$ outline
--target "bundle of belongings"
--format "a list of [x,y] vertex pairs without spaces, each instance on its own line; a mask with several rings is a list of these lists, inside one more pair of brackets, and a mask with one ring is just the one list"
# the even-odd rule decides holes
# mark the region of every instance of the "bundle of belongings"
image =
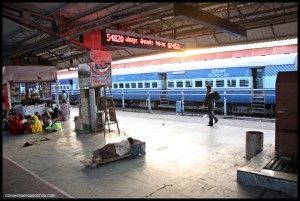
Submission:
[[111,143],[107,144],[103,147],[94,151],[93,153],[93,157],[90,159],[83,160],[81,161],[84,165],[88,167],[94,165],[98,165],[117,160],[128,158],[136,158],[142,156],[146,154],[145,149],[145,142],[129,137],[129,138],[117,143]]

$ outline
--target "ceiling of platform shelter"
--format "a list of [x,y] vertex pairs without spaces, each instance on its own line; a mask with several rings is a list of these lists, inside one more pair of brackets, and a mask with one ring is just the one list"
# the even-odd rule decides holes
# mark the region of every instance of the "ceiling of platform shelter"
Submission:
[[[122,3],[102,2],[74,3],[76,2],[16,3],[2,3],[2,62],[4,63],[11,58],[29,54],[42,57],[60,68],[70,67],[70,60],[76,65],[82,62],[82,56],[87,50],[69,41],[79,41],[80,35],[95,30],[111,29],[175,40],[186,45],[186,48],[198,48],[250,42],[293,38],[297,37],[297,16],[298,2],[231,2],[227,3],[215,2],[172,3],[144,2],[126,2]],[[123,47],[107,47],[112,53],[113,61],[161,52],[156,50],[142,49]]]

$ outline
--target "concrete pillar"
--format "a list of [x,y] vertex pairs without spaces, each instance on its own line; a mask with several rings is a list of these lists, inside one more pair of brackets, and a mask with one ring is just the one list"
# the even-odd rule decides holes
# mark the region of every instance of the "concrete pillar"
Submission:
[[91,127],[92,131],[95,131],[96,129],[96,112],[97,108],[96,107],[95,94],[95,90],[94,88],[90,88],[89,90],[89,94],[90,110],[90,114],[91,120],[90,118]]
[[247,131],[246,134],[246,159],[249,160],[257,154],[263,150],[263,132],[257,131]]

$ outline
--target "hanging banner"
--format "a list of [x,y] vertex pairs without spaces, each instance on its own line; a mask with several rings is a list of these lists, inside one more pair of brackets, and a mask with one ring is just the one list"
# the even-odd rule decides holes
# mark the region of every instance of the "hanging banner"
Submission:
[[108,51],[92,50],[89,52],[89,56],[91,60],[89,64],[90,68],[90,81],[91,87],[107,86],[111,87],[112,85],[112,80],[111,65],[112,57],[111,52]]

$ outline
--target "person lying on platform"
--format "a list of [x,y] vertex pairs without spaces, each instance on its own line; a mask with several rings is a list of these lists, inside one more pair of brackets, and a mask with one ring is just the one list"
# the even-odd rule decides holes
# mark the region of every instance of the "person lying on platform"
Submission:
[[[145,143],[144,143],[139,140],[134,139],[130,137],[117,143],[111,143],[107,144],[103,147],[94,151],[93,154],[92,162],[100,163],[104,160],[109,159],[121,157],[126,155],[130,153],[132,157],[136,157],[139,155],[143,155],[145,154]],[[144,146],[142,149],[136,149],[137,145],[138,146],[143,144]]]

